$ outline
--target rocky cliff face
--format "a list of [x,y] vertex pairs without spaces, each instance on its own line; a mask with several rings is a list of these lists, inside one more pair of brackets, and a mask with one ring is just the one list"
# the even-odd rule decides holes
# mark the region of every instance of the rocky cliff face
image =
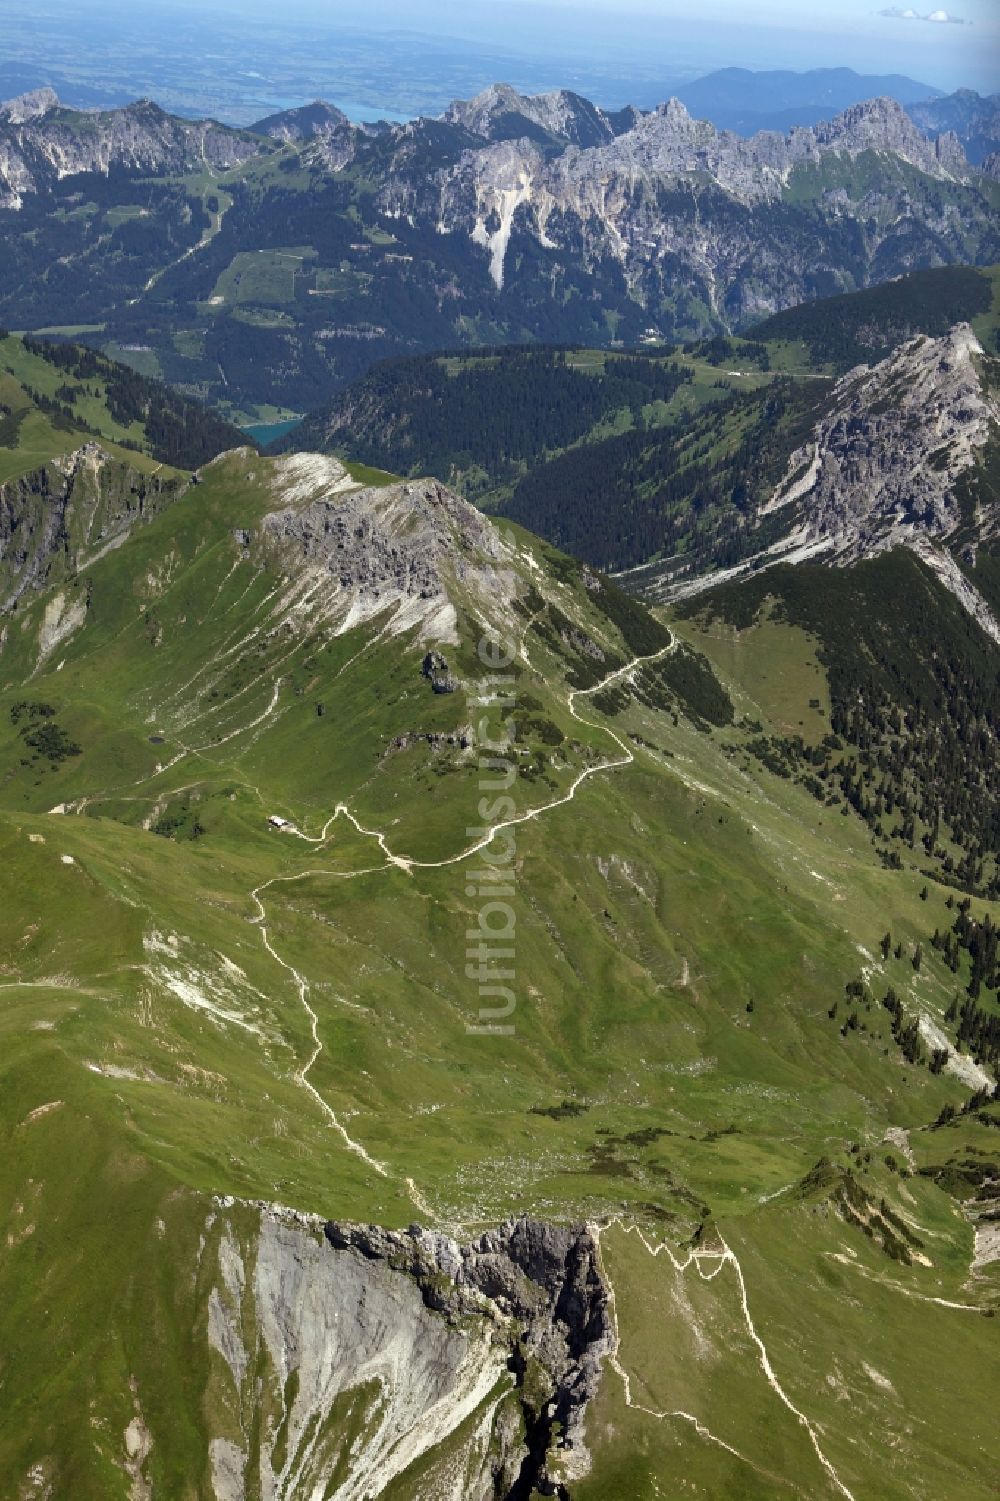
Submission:
[[[816,427],[812,444],[792,457],[788,479],[765,509],[765,514],[798,504],[805,545],[820,546],[838,561],[850,562],[897,545],[910,545],[917,538],[948,539],[964,524],[957,483],[979,460],[1000,417],[1000,405],[984,386],[977,364],[985,355],[970,326],[961,324],[943,339],[915,338],[875,368],[853,371],[837,385],[830,407]],[[993,506],[975,514],[967,546],[992,537],[1000,528],[1000,517]]]
[[322,100],[316,100],[312,104],[274,114],[259,121],[252,127],[254,133],[268,136],[272,139],[288,143],[298,143],[324,135],[351,125],[348,116],[334,106]]
[[0,124],[13,125],[20,125],[40,118],[58,107],[59,101],[55,91],[48,87],[44,87],[13,98],[0,105]]
[[971,163],[978,164],[1000,149],[1000,94],[984,97],[970,89],[961,89],[949,96],[917,102],[907,106],[907,113],[924,133],[932,137],[951,132],[959,139]]
[[[1000,536],[1000,511],[992,491],[971,485],[1000,435],[1000,401],[997,396],[998,362],[988,359],[971,328],[963,323],[942,338],[914,338],[872,369],[862,366],[846,375],[837,385],[809,443],[791,456],[784,480],[750,526],[782,527],[781,539],[728,572],[730,577],[775,563],[819,560],[843,567],[899,546],[909,548],[926,562],[994,639],[1000,642],[1000,624],[964,572],[963,565],[974,564],[979,548]],[[708,574],[664,589],[674,597],[701,591],[719,578]]]
[[110,456],[96,443],[90,442],[65,458],[51,461],[34,472],[0,486],[0,616],[9,611],[25,596],[60,582],[84,568],[127,538],[134,526],[154,515],[181,491],[183,481],[144,473]]
[[[608,113],[571,91],[559,90],[532,96],[523,96],[508,85],[498,83],[469,101],[455,101],[444,115],[446,121],[488,141],[534,137],[538,139],[583,147],[607,144],[621,131],[622,116]],[[633,124],[639,117],[638,112],[628,112],[624,118]]]
[[391,610],[394,635],[417,627],[428,642],[456,640],[458,609],[467,603],[482,620],[503,606],[503,571],[513,569],[517,556],[492,524],[464,499],[432,479],[359,491],[336,461],[320,455],[295,455],[278,461],[275,488],[285,505],[265,519],[262,538],[268,554],[284,564],[313,607],[323,610],[344,629]]
[[438,1501],[495,1501],[532,1494],[565,1495],[564,1485],[587,1471],[584,1415],[599,1382],[603,1357],[613,1348],[612,1316],[594,1241],[587,1230],[520,1220],[465,1244],[415,1226],[405,1233],[322,1220],[264,1206],[242,1206],[226,1200],[206,1228],[203,1270],[208,1302],[208,1339],[215,1356],[209,1396],[216,1418],[209,1448],[216,1501],[241,1501],[251,1494],[285,1501],[311,1494],[346,1501],[378,1497],[419,1461],[424,1492]]
[[[692,118],[675,99],[616,134],[607,118],[584,142],[563,95],[524,101],[493,91],[470,105],[454,107],[450,119],[487,136],[490,144],[471,147],[432,177],[410,173],[400,157],[384,175],[380,201],[388,215],[435,225],[440,233],[467,236],[488,255],[491,278],[499,290],[509,284],[511,243],[594,272],[614,265],[637,299],[650,308],[682,284],[725,322],[741,323],[812,295],[825,276],[831,290],[846,285],[842,221],[857,224],[855,281],[866,279],[866,266],[889,252],[915,264],[940,259],[955,225],[939,197],[924,190],[932,182],[967,190],[972,217],[990,223],[989,209],[972,187],[975,177],[956,138],[929,141],[893,100],[871,100],[814,129],[797,128],[786,136],[765,132],[748,140]],[[814,226],[806,239],[793,203],[801,193],[816,200]],[[884,163],[884,182],[877,185],[855,165],[867,153]],[[553,153],[552,138],[558,134],[569,144]],[[527,121],[519,136],[510,122]]]
[[231,168],[271,148],[250,132],[231,129],[211,121],[192,122],[172,117],[148,100],[110,111],[81,112],[60,108],[50,89],[12,102],[0,113],[0,208],[20,209],[26,195],[43,191],[54,181],[79,173],[92,172],[106,175],[116,170],[157,174],[187,172],[206,165],[222,169]]

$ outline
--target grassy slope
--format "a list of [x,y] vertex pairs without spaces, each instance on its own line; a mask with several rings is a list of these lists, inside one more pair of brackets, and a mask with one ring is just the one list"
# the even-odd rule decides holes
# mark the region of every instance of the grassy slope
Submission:
[[[10,336],[0,340],[0,401],[18,421],[17,433],[6,434],[15,441],[0,444],[0,483],[30,472],[51,460],[71,452],[88,439],[82,428],[57,423],[40,409],[24,389],[25,385],[52,399],[64,378],[56,368],[26,350],[20,339]],[[115,447],[116,455],[149,472],[155,465],[146,454],[126,452],[117,446],[126,441],[140,443],[144,435],[141,426],[135,422],[127,427],[115,421],[101,397],[85,396],[74,404],[74,413]]]
[[[0,1262],[0,1335],[25,1403],[0,1432],[0,1473],[21,1474],[43,1451],[76,1497],[124,1494],[116,1459],[133,1375],[155,1443],[152,1472],[168,1494],[193,1494],[192,1467],[203,1446],[201,1317],[184,1273],[211,1192],[273,1199],[329,1214],[403,1225],[415,1216],[404,1182],[410,1176],[441,1221],[472,1227],[517,1212],[636,1221],[681,1243],[709,1212],[744,1263],[752,1309],[775,1366],[859,1497],[878,1490],[885,1465],[955,1501],[988,1493],[981,1402],[950,1403],[946,1425],[922,1370],[925,1308],[906,1292],[977,1301],[989,1290],[963,1291],[972,1233],[941,1189],[911,1179],[914,1218],[935,1238],[932,1268],[893,1264],[828,1209],[761,1203],[856,1141],[877,1154],[889,1125],[921,1128],[967,1093],[954,1081],[902,1063],[876,1011],[867,1033],[842,1037],[826,1011],[864,964],[879,985],[878,940],[887,926],[911,945],[943,919],[943,890],[920,902],[921,877],[878,867],[863,829],[734,754],[739,728],[702,732],[686,716],[633,705],[612,724],[643,739],[633,767],[599,775],[568,805],[520,828],[516,1036],[468,1037],[479,1001],[465,975],[465,935],[479,904],[466,894],[467,868],[386,870],[376,844],[339,819],[322,849],[266,831],[266,815],[279,811],[316,834],[340,800],[405,854],[442,859],[465,848],[479,790],[460,754],[418,746],[384,760],[385,739],[404,730],[452,730],[470,717],[461,695],[435,699],[421,678],[419,643],[373,644],[344,672],[366,635],[285,643],[259,637],[273,580],[241,557],[231,535],[273,505],[260,461],[224,460],[198,488],[94,567],[87,626],[32,678],[42,601],[23,611],[0,656],[0,882],[5,1161],[0,1212],[12,1237]],[[763,1379],[727,1274],[683,1296],[636,1242],[610,1231],[605,1250],[619,1299],[623,1361],[647,1407],[685,1406],[760,1466],[819,1496],[825,1475]],[[707,1496],[772,1494],[770,1484],[689,1429],[622,1409],[620,1381],[609,1373],[593,1423],[595,1474],[579,1495],[656,1496],[658,1481],[682,1473]],[[759,634],[747,669],[739,650],[683,626],[730,684],[739,711],[774,727],[809,718],[808,697],[826,699],[809,640],[789,627]],[[515,789],[524,810],[560,795],[590,758],[621,755],[608,733],[570,720],[559,661],[535,641],[518,683],[576,742]],[[384,1178],[344,1145],[296,1077],[313,1047],[292,978],[262,946],[250,890],[278,876],[265,900],[271,945],[309,980],[324,1051],[309,1077],[387,1174]],[[23,696],[48,702],[84,752],[57,767],[24,763],[8,707]],[[970,1313],[936,1313],[949,1371],[986,1361],[988,1325]],[[890,959],[885,977],[940,1015],[953,988],[931,953],[919,977]],[[914,1431],[896,1442],[899,1397],[863,1375],[862,1358],[907,1396]],[[106,1458],[84,1437],[86,1401],[107,1425]],[[845,1245],[886,1289],[829,1258]],[[176,817],[174,840],[142,826]],[[79,798],[82,818],[46,811]],[[704,1326],[714,1357],[706,1364],[696,1331]],[[172,1254],[147,1261],[162,1234]],[[523,538],[542,570],[545,550]]]
[[[122,374],[124,367],[103,362],[99,370],[81,379],[30,349],[18,335],[0,336],[0,483],[23,475],[96,439],[143,474],[163,469],[166,454],[139,415],[127,422],[114,415],[114,402],[109,400],[110,377]],[[174,424],[186,425],[203,418],[215,440],[194,460],[179,459],[192,465],[241,440],[237,430],[209,417],[188,400],[162,389],[146,393],[145,416],[169,414]],[[154,396],[158,409],[151,413],[147,398]],[[57,404],[59,410],[45,410],[45,401]]]

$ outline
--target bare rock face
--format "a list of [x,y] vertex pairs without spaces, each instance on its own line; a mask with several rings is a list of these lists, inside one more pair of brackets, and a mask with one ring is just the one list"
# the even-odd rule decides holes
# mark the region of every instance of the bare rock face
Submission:
[[209,1342],[215,1354],[210,1396],[215,1422],[209,1454],[216,1501],[237,1501],[251,1493],[286,1501],[313,1494],[348,1501],[378,1497],[419,1461],[425,1493],[451,1501],[500,1501],[512,1495],[565,1495],[564,1483],[587,1472],[583,1427],[587,1404],[597,1389],[603,1357],[613,1348],[613,1319],[594,1241],[587,1230],[523,1220],[498,1228],[468,1246],[416,1226],[403,1233],[321,1220],[264,1205],[240,1206],[224,1200],[205,1231]]
[[447,660],[440,652],[430,652],[425,657],[422,666],[422,675],[429,681],[434,694],[445,695],[456,692],[460,686],[458,680],[451,674]]
[[59,106],[58,97],[54,90],[48,87],[43,87],[13,98],[0,105],[0,123],[19,125],[38,119]]
[[[962,522],[956,481],[978,461],[1000,414],[996,400],[985,391],[977,365],[984,353],[970,326],[962,323],[941,339],[916,338],[871,370],[864,367],[847,375],[837,386],[829,409],[817,426],[812,446],[792,457],[791,483],[779,490],[768,509],[777,510],[794,498],[798,501],[807,544],[820,543],[840,561],[850,562],[916,539],[947,539]],[[979,517],[978,537],[985,539],[1000,529],[1000,516],[988,512]],[[804,463],[808,463],[808,484],[793,481]]]
[[308,105],[278,113],[260,120],[252,128],[255,133],[288,143],[297,143],[315,138],[350,125],[347,115],[334,106],[322,100],[317,100]]
[[[535,1434],[535,1443],[546,1456],[555,1433],[561,1433],[557,1451],[532,1476],[537,1489],[553,1480],[549,1462],[567,1478],[578,1478],[588,1467],[583,1427],[588,1403],[597,1392],[603,1359],[613,1347],[614,1330],[608,1290],[601,1275],[598,1245],[583,1226],[559,1226],[524,1218],[491,1230],[469,1245],[460,1245],[450,1237],[413,1226],[405,1235],[370,1226],[327,1224],[326,1237],[336,1249],[354,1249],[371,1262],[393,1266],[414,1279],[427,1305],[453,1319],[492,1311],[520,1330],[514,1367],[523,1375],[532,1360],[546,1372],[554,1388],[540,1435]],[[547,1436],[549,1440],[542,1451],[537,1440]]]
[[95,442],[88,442],[75,452],[0,486],[0,616],[24,597],[75,574],[111,548],[121,544],[135,526],[151,518],[182,490],[184,482],[138,471],[109,455]]
[[719,581],[778,563],[820,561],[843,567],[900,546],[915,552],[994,640],[1000,643],[1000,623],[961,567],[974,561],[978,547],[1000,536],[1000,509],[988,489],[970,486],[1000,428],[997,361],[989,361],[969,324],[959,324],[942,338],[915,337],[874,367],[860,366],[839,381],[809,443],[791,455],[784,479],[753,523],[765,522],[772,536],[776,523],[785,523],[780,539],[723,574],[708,574],[676,584],[662,577],[653,586],[664,599],[698,594]]
[[[469,103],[453,105],[445,119],[484,139],[428,180],[407,170],[405,151],[400,150],[381,188],[381,204],[387,214],[435,224],[440,232],[466,234],[488,254],[490,275],[498,289],[509,279],[508,252],[514,233],[588,268],[615,261],[640,302],[656,301],[664,264],[679,268],[726,321],[739,323],[809,297],[809,278],[826,267],[817,266],[815,234],[804,245],[776,244],[767,216],[783,203],[795,172],[832,163],[839,173],[865,152],[904,162],[932,180],[970,184],[976,178],[956,138],[927,139],[898,104],[889,99],[870,100],[815,128],[795,128],[787,136],[764,131],[749,140],[695,118],[674,98],[649,114],[634,114],[619,132],[609,116],[580,114],[584,102],[563,94],[526,99],[499,85]],[[847,188],[817,188],[821,213],[862,214],[861,196],[893,198],[892,223],[905,216],[926,233],[948,233],[938,210],[895,180],[883,190],[857,187],[855,205]],[[760,293],[748,293],[746,304],[724,305],[733,283],[743,284],[748,256],[753,258]],[[863,214],[871,235],[879,235],[871,200]],[[985,204],[975,203],[974,214],[985,214]]]
[[191,122],[171,116],[147,99],[122,108],[85,114],[61,109],[54,97],[45,91],[33,104],[17,99],[0,114],[0,206],[19,210],[26,195],[43,191],[58,178],[84,172],[107,173],[115,169],[161,174],[194,170],[206,164],[222,169],[230,168],[273,148],[260,137],[210,121]]
[[615,126],[608,114],[581,96],[566,90],[553,91],[534,96],[523,96],[507,84],[495,84],[469,101],[455,101],[445,113],[445,120],[489,141],[536,135],[579,146],[593,146],[611,141],[616,133]]
[[[265,538],[297,576],[311,579],[334,615],[343,616],[344,628],[387,611],[394,612],[391,628],[395,634],[416,627],[428,641],[456,640],[457,606],[464,604],[482,617],[503,602],[503,582],[509,550],[491,523],[466,501],[435,480],[421,480],[374,488],[311,496],[265,518]],[[321,456],[296,455],[291,462],[300,466],[311,457],[320,465],[330,463]]]

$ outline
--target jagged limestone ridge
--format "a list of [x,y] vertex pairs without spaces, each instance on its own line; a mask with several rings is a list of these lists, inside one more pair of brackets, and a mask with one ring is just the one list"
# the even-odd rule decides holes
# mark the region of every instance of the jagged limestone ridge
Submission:
[[99,443],[90,441],[63,458],[54,458],[31,473],[0,484],[0,616],[9,611],[21,600],[96,562],[106,551],[123,543],[135,525],[153,516],[185,489],[186,481],[176,475],[147,474],[110,455]]

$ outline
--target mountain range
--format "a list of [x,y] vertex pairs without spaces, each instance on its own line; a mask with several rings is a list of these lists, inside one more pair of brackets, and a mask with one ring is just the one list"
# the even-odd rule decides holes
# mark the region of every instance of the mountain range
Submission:
[[695,117],[708,119],[719,128],[750,137],[764,130],[786,132],[797,126],[813,126],[833,118],[837,113],[872,98],[887,97],[902,105],[910,117],[929,138],[951,131],[958,136],[972,164],[979,164],[997,151],[1000,141],[999,98],[963,88],[950,94],[902,76],[867,76],[845,68],[817,69],[801,73],[780,70],[752,72],[741,68],[725,68],[678,89],[678,96]]
[[607,114],[569,92],[526,99],[499,85],[437,120],[358,128],[324,105],[262,121],[260,133],[173,119],[148,102],[94,115],[62,110],[45,94],[9,106],[0,133],[0,217],[11,260],[0,311],[7,326],[79,330],[105,351],[243,418],[303,411],[388,354],[514,340],[631,344],[740,329],[781,308],[888,279],[915,267],[956,262],[990,264],[998,259],[993,167],[972,165],[951,133],[929,140],[891,99],[863,102],[821,126],[744,139],[693,119],[677,100],[649,114]]
[[717,70],[680,88],[677,95],[694,116],[709,120],[718,127],[749,137],[763,130],[787,131],[796,126],[810,126],[826,121],[844,110],[872,98],[887,97],[906,107],[943,98],[943,91],[901,75],[862,75],[849,68],[822,68],[799,72],[784,70],[752,71],[744,68],[734,67]]
[[[40,90],[0,107],[0,232],[7,255],[0,336],[0,1495],[13,1501],[797,1501],[985,1501],[996,1494],[1000,1179],[1000,175],[975,101],[851,99],[833,119],[745,136],[693,116],[682,101],[609,113],[569,90],[528,97],[500,84],[430,120],[359,125],[322,100],[239,129],[171,116],[149,101],[88,114]],[[253,417],[285,431],[265,450],[242,429]],[[742,75],[714,81],[740,109]],[[855,87],[841,74],[803,89]]]

